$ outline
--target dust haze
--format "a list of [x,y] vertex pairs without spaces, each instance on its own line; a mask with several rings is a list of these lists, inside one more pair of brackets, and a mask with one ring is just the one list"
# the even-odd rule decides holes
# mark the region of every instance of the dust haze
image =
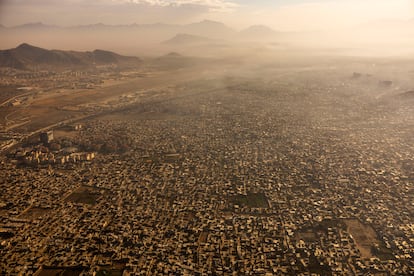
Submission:
[[[350,24],[337,8],[351,8],[337,0],[327,6],[323,2],[299,1],[294,5],[269,6],[261,0],[250,6],[244,1],[99,1],[98,5],[86,1],[64,0],[62,6],[44,0],[40,1],[0,1],[0,38],[0,230],[0,275],[386,275],[410,275],[414,270],[414,80],[414,21],[399,9],[399,19],[384,20],[372,17]],[[304,18],[302,22],[281,22],[308,14],[318,15],[328,6],[339,20],[330,27],[320,18]],[[260,22],[243,28],[240,17],[250,7]],[[280,29],[267,25],[274,14],[279,16]],[[377,11],[384,11],[394,6],[378,0]],[[167,23],[154,23],[161,13],[168,17]],[[50,6],[50,10],[35,9],[35,2]],[[146,22],[129,23],[139,13]],[[23,12],[13,18],[5,9]],[[78,12],[68,17],[61,9]],[[39,19],[45,23],[27,23]],[[206,14],[210,20],[198,19]]]
[[0,27],[0,33],[3,38],[0,45],[3,49],[12,48],[22,43],[27,43],[49,49],[78,50],[82,51],[100,48],[117,52],[125,55],[148,56],[158,55],[172,51],[177,51],[187,55],[200,56],[233,56],[238,54],[249,55],[260,53],[277,53],[281,50],[300,50],[311,54],[316,51],[350,55],[393,56],[412,55],[414,42],[414,21],[384,21],[372,22],[356,26],[332,30],[308,31],[281,31],[262,25],[253,25],[245,29],[240,30],[234,29],[220,22],[207,20],[184,25],[168,24],[146,24],[112,25],[98,24],[64,27],[49,25],[39,22],[10,27]]

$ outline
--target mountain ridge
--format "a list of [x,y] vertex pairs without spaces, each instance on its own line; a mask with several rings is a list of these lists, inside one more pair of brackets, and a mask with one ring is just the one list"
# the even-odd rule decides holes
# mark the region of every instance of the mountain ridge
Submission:
[[199,44],[213,42],[216,41],[207,37],[189,34],[184,33],[180,33],[167,40],[162,42],[162,44],[177,45]]
[[139,64],[141,60],[137,57],[123,56],[113,52],[97,49],[93,51],[79,52],[81,51],[49,50],[31,45],[27,43],[22,43],[15,48],[4,50],[0,50],[0,67],[10,67],[16,69],[30,69],[34,67],[55,67],[60,68],[85,67],[91,67],[99,65],[111,65],[122,66],[135,65]]

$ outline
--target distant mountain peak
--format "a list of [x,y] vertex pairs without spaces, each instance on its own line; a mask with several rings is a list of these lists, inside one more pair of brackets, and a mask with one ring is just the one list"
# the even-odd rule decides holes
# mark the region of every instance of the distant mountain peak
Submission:
[[15,26],[14,28],[38,28],[51,27],[48,25],[43,24],[45,23],[39,22],[30,22],[28,23],[27,23],[20,25]]
[[[94,23],[94,24],[78,25],[79,26],[69,27],[72,28],[88,29],[95,28],[103,28],[110,27],[110,25],[107,25],[103,23]],[[122,25],[117,25],[117,27],[119,27]]]
[[264,25],[253,25],[241,31],[242,32],[259,32],[266,33],[264,32],[271,33],[276,33],[276,31],[269,27]]
[[100,22],[98,23],[86,25],[83,26],[87,27],[91,27],[100,28],[109,27],[112,25],[108,25]]
[[167,57],[182,57],[182,55],[176,52],[171,52],[165,55]]
[[37,47],[36,47],[27,43],[23,43],[19,45],[15,48],[18,49],[24,49],[35,48],[39,48]]
[[20,55],[27,57],[25,58],[41,55],[39,54],[43,54],[48,51],[48,50],[28,44],[29,43],[22,43],[14,49],[10,49],[13,50]]
[[204,20],[202,21],[197,23],[193,23],[188,25],[184,25],[182,30],[186,33],[188,33],[196,35],[201,35],[213,38],[228,38],[228,37],[237,33],[236,31],[224,24],[225,23],[209,20]]
[[116,54],[110,51],[100,49],[96,49],[92,52],[95,53],[107,53]]
[[163,44],[196,44],[201,43],[212,42],[213,40],[209,38],[201,36],[183,33],[179,33],[172,38],[168,40],[163,42]]
[[205,19],[201,21],[198,23],[211,24],[217,24],[224,25],[224,23],[217,21]]
[[45,24],[39,21],[37,22],[31,22],[21,25],[22,26],[45,26]]
[[261,39],[265,39],[270,38],[276,35],[278,32],[267,26],[263,25],[253,25],[241,31],[240,30],[240,35],[241,35],[245,38]]
[[218,21],[208,20],[203,20],[203,21],[192,23],[186,26],[200,26],[214,28],[228,28],[230,29],[227,25],[223,23]]

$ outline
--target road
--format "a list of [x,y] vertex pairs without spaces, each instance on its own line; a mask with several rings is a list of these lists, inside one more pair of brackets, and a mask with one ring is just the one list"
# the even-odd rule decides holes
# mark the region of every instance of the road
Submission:
[[[87,113],[80,111],[73,112],[62,110],[62,107],[83,105],[88,104],[95,104],[102,102],[119,99],[119,96],[126,94],[133,93],[139,90],[147,90],[162,89],[166,87],[181,84],[196,79],[197,75],[193,73],[195,69],[193,68],[175,70],[174,73],[168,72],[161,72],[146,78],[136,78],[91,90],[70,90],[58,93],[54,92],[46,93],[33,99],[30,103],[22,108],[17,107],[13,112],[6,115],[7,119],[12,114],[16,116],[20,115],[25,117],[30,116],[32,120],[24,123],[25,127],[28,131],[17,128],[13,130],[22,134],[21,139],[15,140],[11,143],[0,149],[0,154],[4,154],[24,141],[40,133],[54,128],[61,125],[69,124],[96,116],[102,115],[115,110],[120,107],[115,106],[109,109],[103,109]],[[6,100],[0,105],[4,105],[20,97],[28,95],[32,93],[25,93]]]

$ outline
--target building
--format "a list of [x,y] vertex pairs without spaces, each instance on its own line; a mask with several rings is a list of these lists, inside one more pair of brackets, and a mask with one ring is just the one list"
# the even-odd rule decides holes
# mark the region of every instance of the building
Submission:
[[54,136],[53,137],[53,132],[52,130],[50,131],[40,133],[40,141],[45,144],[49,144],[52,140],[53,142]]

